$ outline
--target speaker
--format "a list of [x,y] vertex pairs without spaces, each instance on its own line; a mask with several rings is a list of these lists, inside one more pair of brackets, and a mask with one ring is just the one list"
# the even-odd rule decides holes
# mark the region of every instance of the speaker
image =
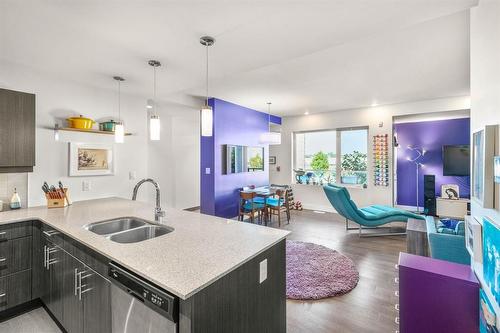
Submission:
[[436,204],[435,181],[435,175],[424,175],[424,211],[427,215],[436,216]]

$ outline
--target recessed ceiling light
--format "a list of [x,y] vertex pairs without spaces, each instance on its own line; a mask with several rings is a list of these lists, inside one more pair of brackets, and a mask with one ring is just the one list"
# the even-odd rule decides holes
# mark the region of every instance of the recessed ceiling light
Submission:
[[304,114],[305,115],[309,115],[309,111],[305,111]]

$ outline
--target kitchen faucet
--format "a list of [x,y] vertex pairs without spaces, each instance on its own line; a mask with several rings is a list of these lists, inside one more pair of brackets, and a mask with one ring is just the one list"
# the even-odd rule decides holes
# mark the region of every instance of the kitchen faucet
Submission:
[[165,212],[161,208],[161,201],[160,196],[161,196],[159,184],[154,180],[150,178],[146,178],[148,179],[143,179],[138,182],[135,186],[133,190],[132,200],[136,200],[138,190],[141,185],[146,182],[149,182],[153,184],[156,190],[156,198],[155,217],[155,221],[159,221],[161,217],[165,216]]

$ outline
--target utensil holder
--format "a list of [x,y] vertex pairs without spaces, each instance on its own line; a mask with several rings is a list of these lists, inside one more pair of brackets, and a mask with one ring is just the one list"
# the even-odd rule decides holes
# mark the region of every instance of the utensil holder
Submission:
[[68,199],[67,201],[68,195],[68,189],[66,188],[64,188],[64,194],[65,194],[64,198],[50,198],[49,194],[45,194],[47,201],[47,207],[50,208],[62,208],[68,206]]

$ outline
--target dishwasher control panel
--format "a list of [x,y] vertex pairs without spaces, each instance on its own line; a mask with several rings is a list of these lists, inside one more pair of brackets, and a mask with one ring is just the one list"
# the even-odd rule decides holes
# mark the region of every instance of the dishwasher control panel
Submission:
[[173,322],[177,322],[178,316],[178,298],[161,289],[144,279],[114,263],[109,263],[109,275],[114,283],[129,294],[145,304],[145,305],[166,317]]

